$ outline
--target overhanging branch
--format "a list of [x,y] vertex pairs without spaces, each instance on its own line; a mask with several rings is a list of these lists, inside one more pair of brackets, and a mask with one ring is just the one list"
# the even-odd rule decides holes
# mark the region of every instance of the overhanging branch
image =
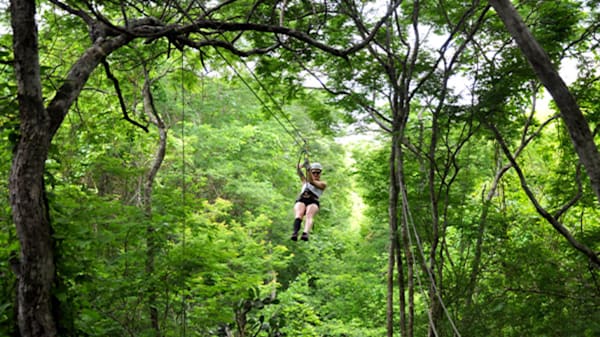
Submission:
[[552,225],[555,230],[559,232],[569,243],[573,247],[581,252],[588,257],[590,261],[596,268],[600,268],[600,256],[586,245],[580,242],[570,233],[568,229],[543,207],[542,207],[529,187],[525,177],[520,167],[511,153],[507,145],[499,131],[493,124],[486,124],[493,132],[506,157],[511,163],[513,168],[518,176],[523,190],[534,206],[537,212]]
[[121,109],[125,120],[129,122],[135,126],[140,128],[146,132],[149,132],[148,128],[145,126],[130,118],[128,113],[120,87],[118,79],[111,72],[109,64],[106,60],[102,60],[103,65],[107,76],[112,82],[118,97]]

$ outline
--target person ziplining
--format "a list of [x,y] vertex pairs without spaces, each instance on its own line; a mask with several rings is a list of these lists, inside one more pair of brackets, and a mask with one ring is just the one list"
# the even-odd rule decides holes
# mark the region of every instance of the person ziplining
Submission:
[[[297,164],[297,173],[302,183],[302,188],[294,206],[295,217],[293,227],[293,233],[290,240],[297,241],[303,218],[306,216],[303,232],[300,239],[304,241],[309,241],[309,235],[314,223],[314,217],[319,210],[320,204],[319,199],[327,186],[326,182],[320,180],[322,171],[322,167],[320,163],[314,163],[310,164],[307,157],[303,165]],[[306,171],[306,177],[302,169],[303,167]]]
[[[273,97],[248,65],[242,59],[242,62],[252,77],[264,91],[277,109],[276,111],[272,111],[262,98],[227,59],[217,50],[217,52],[262,105],[294,141],[297,145],[304,144],[303,153],[306,155],[304,165],[297,164],[297,172],[302,182],[302,188],[294,206],[295,218],[293,228],[292,240],[297,242],[301,224],[306,215],[304,230],[301,236],[301,240],[308,241],[310,232],[313,226],[315,214],[319,211],[319,199],[328,184],[320,180],[320,176],[322,171],[322,166],[318,163],[310,164],[308,160],[308,148],[307,141],[302,135],[300,131],[284,112],[279,103]],[[303,166],[306,170],[306,177],[302,171]]]

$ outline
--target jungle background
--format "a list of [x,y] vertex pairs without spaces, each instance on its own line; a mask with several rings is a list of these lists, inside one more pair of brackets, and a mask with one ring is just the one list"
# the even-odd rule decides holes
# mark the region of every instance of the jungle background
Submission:
[[[287,3],[290,27],[311,32],[329,44],[345,46],[369,36],[369,43],[341,57],[300,44],[293,34],[280,37],[282,49],[245,55],[221,46],[177,45],[177,40],[136,39],[108,56],[88,78],[51,141],[43,173],[55,264],[51,306],[58,336],[600,336],[600,267],[580,247],[600,252],[600,216],[596,199],[558,111],[488,3],[455,1],[370,3],[341,2]],[[569,86],[596,137],[600,106],[600,85],[598,79],[599,7],[596,1],[525,1],[515,2],[516,8],[557,67],[568,62]],[[0,200],[0,336],[25,336],[18,319],[18,268],[24,268],[20,240],[11,207],[9,177],[22,133],[9,14],[3,10],[0,44],[0,131],[2,135],[0,188],[6,197]],[[192,16],[197,2],[133,2],[38,1],[39,67],[44,98],[56,95],[67,73],[92,42],[82,13],[93,8],[104,13],[104,20],[169,12],[178,3],[177,12]],[[292,242],[293,204],[300,187],[295,167],[307,155],[324,166],[322,179],[329,183],[309,242]],[[257,18],[283,17],[279,2],[257,2],[250,12],[248,1],[219,2],[221,18]],[[258,33],[242,38],[247,48],[265,47],[265,38]]]

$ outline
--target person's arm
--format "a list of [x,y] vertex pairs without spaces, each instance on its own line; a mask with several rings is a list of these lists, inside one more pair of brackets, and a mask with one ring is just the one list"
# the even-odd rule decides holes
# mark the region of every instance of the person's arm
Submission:
[[309,182],[316,187],[324,191],[327,186],[326,182],[322,181],[313,180],[311,176],[309,179]]
[[325,189],[327,185],[326,182],[319,180],[314,180],[312,173],[311,174],[308,170],[307,173],[307,179],[309,183],[322,190],[326,190]]
[[306,178],[302,170],[303,165],[299,164],[297,167],[297,173],[303,184],[304,183],[306,182]]

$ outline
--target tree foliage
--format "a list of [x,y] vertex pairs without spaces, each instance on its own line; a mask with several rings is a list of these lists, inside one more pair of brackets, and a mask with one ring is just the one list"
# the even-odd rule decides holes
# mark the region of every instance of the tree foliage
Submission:
[[[381,8],[370,2],[322,2],[272,3],[244,1],[205,4],[177,1],[101,2],[51,0],[39,6],[39,95],[22,96],[37,87],[23,87],[23,45],[11,46],[11,34],[0,37],[0,133],[3,138],[0,188],[9,196],[0,201],[0,335],[121,336],[412,336],[595,336],[599,334],[600,283],[597,266],[572,243],[600,252],[597,204],[589,168],[581,163],[572,141],[572,131],[559,117],[559,109],[539,106],[543,87],[496,13],[487,3],[458,1],[438,3],[392,2]],[[579,60],[578,78],[570,88],[595,138],[598,106],[597,42],[598,12],[594,1],[518,2],[516,9],[554,65],[570,57]],[[57,331],[34,332],[35,325],[18,321],[27,265],[38,266],[27,254],[31,237],[24,238],[23,210],[14,193],[39,193],[38,205],[48,216],[26,224],[49,230],[54,271],[34,279],[32,290],[48,286],[51,314]],[[292,206],[299,188],[295,168],[303,149],[323,165],[327,187],[310,242],[291,242]],[[31,167],[19,164],[30,135],[42,135],[45,140],[30,159],[42,167],[40,179],[16,186],[14,175]],[[162,134],[167,145],[156,176],[149,175],[159,157]],[[345,142],[375,128],[376,136]],[[311,75],[320,86],[306,87]],[[14,12],[22,1],[12,1]]]

